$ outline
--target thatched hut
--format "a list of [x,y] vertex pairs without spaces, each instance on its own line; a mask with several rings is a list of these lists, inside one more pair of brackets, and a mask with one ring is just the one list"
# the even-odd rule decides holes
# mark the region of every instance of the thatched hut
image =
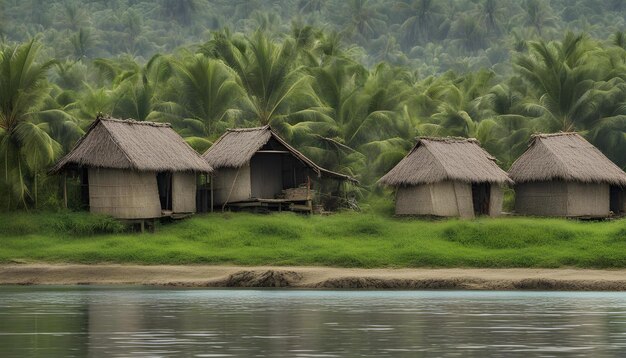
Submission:
[[168,124],[98,117],[71,151],[58,162],[51,171],[55,173],[68,172],[80,175],[84,199],[91,212],[106,214],[123,219],[149,219],[186,213],[196,212],[196,173],[210,173],[213,169]]
[[508,174],[515,182],[516,201],[515,208],[517,213],[529,215],[572,217],[607,217],[611,209],[615,214],[624,211],[622,188],[626,186],[626,174],[595,147],[577,133],[559,133],[555,134],[539,134],[532,137],[528,148],[524,154],[514,162]]
[[213,177],[213,200],[216,205],[236,207],[251,207],[258,206],[286,208],[310,210],[312,197],[311,179],[328,178],[357,182],[349,176],[322,168],[291,146],[267,125],[262,127],[241,129],[228,129],[202,156],[215,170]]
[[413,148],[393,169],[380,179],[380,183],[396,188],[396,215],[414,215],[473,218],[478,215],[498,216],[501,212],[503,200],[503,186],[512,183],[505,172],[496,165],[495,159],[484,150],[476,139],[456,138],[419,138],[417,143]]

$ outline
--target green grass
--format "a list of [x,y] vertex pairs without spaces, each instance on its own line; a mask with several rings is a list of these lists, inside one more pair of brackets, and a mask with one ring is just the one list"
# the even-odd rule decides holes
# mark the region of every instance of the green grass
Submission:
[[280,265],[315,265],[351,267],[537,267],[626,268],[626,219],[607,222],[582,222],[558,219],[510,218],[467,220],[425,220],[392,218],[386,210],[369,209],[367,213],[344,213],[328,216],[301,216],[289,213],[261,215],[239,213],[202,215],[176,223],[159,226],[155,234],[128,233],[118,222],[109,218],[86,214],[14,213],[0,215],[0,263],[23,262],[90,263]]

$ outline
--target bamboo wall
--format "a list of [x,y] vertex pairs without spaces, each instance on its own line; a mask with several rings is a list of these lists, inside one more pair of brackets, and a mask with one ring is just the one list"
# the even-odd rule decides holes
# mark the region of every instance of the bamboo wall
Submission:
[[494,217],[500,216],[502,212],[504,195],[503,187],[497,184],[492,184],[490,192],[490,199],[489,216]]
[[537,182],[520,184],[515,186],[515,209],[518,214],[541,216],[567,216],[567,186],[565,182],[559,181],[550,181],[548,182]]
[[[468,201],[470,208],[472,204],[471,197],[471,186],[469,189],[469,193],[464,189],[469,185],[460,183],[456,185],[451,181],[444,181],[442,182],[434,183],[429,185],[433,210],[431,215],[446,217],[453,217],[460,216],[459,205],[464,206]],[[471,211],[473,218],[473,208]]]
[[177,172],[172,174],[172,209],[174,213],[192,213],[196,212],[196,174],[194,173]]
[[250,165],[246,165],[240,168],[224,168],[219,170],[215,173],[213,178],[214,182],[213,186],[214,194],[214,205],[220,205],[224,203],[228,200],[228,202],[246,201],[252,197],[251,192],[250,169]]
[[128,219],[143,219],[161,217],[161,211],[156,180],[156,173],[150,172],[139,172],[115,169],[106,169],[90,168],[88,173],[89,177],[89,204],[91,212],[110,215],[117,218]]
[[464,218],[475,218],[474,211],[472,193],[472,188],[471,184],[458,181],[455,181],[454,184],[455,195],[456,201],[456,205],[458,212],[457,216]]
[[432,215],[432,203],[430,191],[430,187],[427,185],[420,185],[421,186],[398,187],[396,194],[396,200],[395,211],[396,215]]
[[551,181],[549,182],[537,182],[520,184],[515,187],[516,197],[516,203],[515,207],[518,214],[541,216],[571,217],[592,216],[601,217],[609,215],[610,192],[608,184],[589,184],[559,181]]
[[609,215],[610,207],[610,188],[608,184],[591,184],[572,182],[567,183],[568,198],[567,205],[568,207],[567,216],[575,217],[580,216],[605,217]]
[[[396,193],[396,215],[418,215],[431,216],[450,217],[475,218],[473,206],[472,189],[471,184],[457,181],[444,181],[426,185],[403,187],[399,187]],[[490,195],[490,216],[496,216],[500,215],[502,210],[503,194],[502,188],[497,185],[492,185]]]

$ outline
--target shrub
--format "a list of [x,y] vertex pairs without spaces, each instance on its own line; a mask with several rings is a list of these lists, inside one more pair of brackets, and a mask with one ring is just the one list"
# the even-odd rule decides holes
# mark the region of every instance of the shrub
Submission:
[[50,218],[52,222],[52,228],[59,233],[68,233],[75,236],[89,236],[99,234],[121,233],[127,230],[128,226],[120,221],[109,216],[86,213],[62,213],[54,215]]

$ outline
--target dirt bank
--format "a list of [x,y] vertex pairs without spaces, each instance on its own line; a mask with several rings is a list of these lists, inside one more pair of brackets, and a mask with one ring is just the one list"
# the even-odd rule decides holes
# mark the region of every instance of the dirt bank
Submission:
[[42,264],[21,264],[17,265],[0,265],[0,284],[9,285],[15,284],[20,285],[42,284],[51,285],[74,285],[78,284],[109,285],[125,284],[194,287],[265,287],[339,289],[466,289],[489,290],[599,290],[626,291],[626,270],[537,269],[353,269],[318,267],[248,267],[226,266],[152,266],[130,265],[64,265]]

